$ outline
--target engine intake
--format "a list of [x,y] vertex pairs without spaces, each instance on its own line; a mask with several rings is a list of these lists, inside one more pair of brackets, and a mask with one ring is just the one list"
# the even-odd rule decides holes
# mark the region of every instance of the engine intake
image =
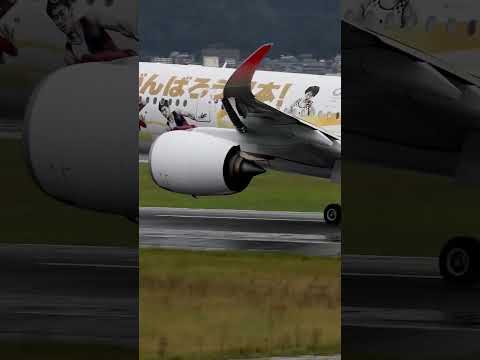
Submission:
[[138,216],[138,113],[136,100],[138,95],[137,81],[138,65],[119,65],[91,63],[66,67],[52,74],[41,83],[31,97],[26,113],[23,139],[26,147],[26,159],[32,175],[41,189],[51,196],[61,201],[78,207],[127,216],[132,219]]
[[163,134],[156,139],[150,150],[149,160],[151,175],[157,185],[170,191],[198,196],[231,194],[243,191],[248,185],[253,177],[266,171],[254,162],[243,158],[240,154],[240,147],[231,141],[205,134],[194,130],[195,131],[172,131]]

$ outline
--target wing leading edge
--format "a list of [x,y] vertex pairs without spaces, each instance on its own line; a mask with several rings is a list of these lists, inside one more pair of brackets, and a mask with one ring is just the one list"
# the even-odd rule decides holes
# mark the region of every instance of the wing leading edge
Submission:
[[249,132],[263,132],[269,129],[274,130],[274,126],[277,130],[279,126],[291,126],[307,128],[318,133],[316,137],[318,139],[326,145],[332,145],[333,140],[338,142],[339,138],[326,132],[303,120],[284,113],[256,99],[253,94],[251,88],[251,84],[254,74],[261,62],[269,52],[273,44],[268,43],[261,46],[246,59],[229,78],[223,90],[224,97],[222,102],[228,115],[232,122],[239,131],[243,133]]

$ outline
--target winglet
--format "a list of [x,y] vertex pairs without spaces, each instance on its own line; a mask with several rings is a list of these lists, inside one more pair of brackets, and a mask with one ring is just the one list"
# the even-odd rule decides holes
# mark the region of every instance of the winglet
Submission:
[[231,76],[227,82],[224,89],[224,97],[226,98],[233,97],[235,94],[231,91],[236,88],[247,88],[249,92],[251,87],[250,85],[251,81],[256,70],[259,65],[274,44],[268,43],[261,46],[246,59],[237,69]]

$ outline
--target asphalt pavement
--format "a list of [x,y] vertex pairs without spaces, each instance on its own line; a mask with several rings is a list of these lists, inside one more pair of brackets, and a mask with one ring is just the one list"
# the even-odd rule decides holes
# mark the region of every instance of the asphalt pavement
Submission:
[[315,256],[339,256],[341,249],[340,228],[325,224],[322,214],[316,213],[276,212],[245,210],[215,210],[193,209],[151,208],[140,208],[140,247],[170,248],[196,250],[235,250],[284,252]]
[[1,245],[0,250],[0,266],[1,270],[0,285],[0,340],[23,341],[60,341],[70,343],[94,343],[118,345],[138,346],[138,250],[125,248],[35,245]]

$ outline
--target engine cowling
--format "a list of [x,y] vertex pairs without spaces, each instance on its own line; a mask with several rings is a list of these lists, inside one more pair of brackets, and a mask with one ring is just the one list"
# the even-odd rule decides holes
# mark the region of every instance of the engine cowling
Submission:
[[41,188],[52,197],[75,206],[136,218],[138,211],[138,65],[118,65],[93,63],[66,67],[52,74],[42,82],[31,97],[26,113],[23,139],[26,146],[27,161],[33,177]]
[[170,191],[198,196],[215,195],[225,195],[240,192],[246,188],[254,176],[266,171],[254,162],[243,158],[240,154],[240,147],[231,141],[193,130],[194,131],[180,131],[167,132],[159,136],[151,146],[149,157],[149,164],[152,177],[157,185]]

